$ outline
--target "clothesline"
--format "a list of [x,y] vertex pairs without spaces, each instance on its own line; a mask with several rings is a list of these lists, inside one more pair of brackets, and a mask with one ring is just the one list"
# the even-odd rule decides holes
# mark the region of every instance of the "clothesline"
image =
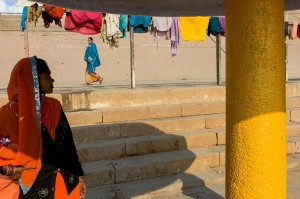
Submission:
[[151,32],[157,42],[159,38],[165,37],[170,40],[171,48],[171,55],[174,56],[177,54],[177,48],[181,41],[204,41],[206,36],[212,34],[216,36],[218,42],[216,43],[217,55],[217,74],[218,84],[220,84],[220,62],[221,58],[220,53],[220,35],[225,36],[225,17],[222,18],[223,25],[221,28],[221,23],[218,17],[161,17],[139,16],[129,16],[95,12],[91,12],[76,10],[68,10],[61,8],[48,5],[44,5],[40,7],[35,4],[29,7],[24,7],[21,23],[22,27],[22,31],[26,30],[24,35],[25,47],[25,53],[28,57],[29,55],[28,32],[26,28],[28,22],[32,21],[36,22],[38,17],[42,15],[44,22],[44,27],[48,29],[54,20],[56,25],[62,27],[61,19],[65,13],[65,21],[64,28],[66,31],[75,32],[88,35],[99,34],[103,41],[113,49],[118,48],[120,38],[125,37],[127,28],[129,28],[130,36],[130,47],[131,79],[131,88],[135,88],[135,77],[134,54],[134,40],[133,33],[140,33]]

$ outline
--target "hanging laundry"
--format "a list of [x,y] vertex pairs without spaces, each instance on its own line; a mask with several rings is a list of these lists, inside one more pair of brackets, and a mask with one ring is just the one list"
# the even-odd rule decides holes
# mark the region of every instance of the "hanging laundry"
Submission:
[[[101,35],[103,40],[105,44],[109,45],[110,48],[114,50],[119,47],[119,38],[122,37],[122,33],[119,29],[120,16],[116,14],[110,14],[106,13],[105,20],[105,25],[103,26],[104,28],[106,27],[105,31],[104,29]],[[105,34],[107,35],[104,35]]]
[[202,17],[198,16],[200,17],[180,17],[180,27],[182,38],[182,40],[187,41],[204,41],[206,36],[206,33],[209,21],[209,17]]
[[38,6],[38,4],[36,3],[28,7],[27,16],[28,21],[29,23],[33,21],[36,25],[36,23],[38,19],[42,14],[42,6]]
[[131,25],[134,29],[134,33],[144,33],[148,32],[148,28],[150,25],[151,21],[151,17],[149,16],[130,16],[129,19],[130,27]]
[[221,26],[220,21],[218,17],[211,17],[209,20],[208,28],[207,30],[207,34],[209,37],[211,33],[213,35],[216,36],[217,34],[221,34]]
[[45,28],[49,28],[51,22],[52,23],[54,21],[56,25],[62,27],[61,20],[62,16],[63,17],[65,11],[66,10],[62,8],[49,5],[43,5],[43,7],[45,10],[46,11],[42,11],[42,17],[44,21],[44,26]]
[[169,39],[169,35],[168,35],[170,30],[172,26],[172,17],[153,17],[152,19],[152,23],[154,31],[153,30],[155,39],[158,39],[160,37],[166,37],[164,38]]
[[26,25],[27,15],[28,7],[26,6],[24,7],[23,8],[21,22],[22,31],[23,33],[26,29]]
[[102,23],[102,13],[98,12],[93,12],[74,10],[69,10],[71,11],[66,13],[65,24],[65,30],[67,31],[80,33],[86,35],[90,35],[99,34],[101,29]]
[[119,29],[122,33],[121,39],[122,37],[123,39],[126,35],[127,22],[127,18],[126,15],[120,15]]
[[221,30],[221,35],[224,36],[225,36],[226,30],[226,18],[224,17],[220,17],[219,20],[220,20]]
[[288,23],[286,20],[284,23],[285,32],[285,36],[286,38],[289,34],[288,35],[289,32]]
[[298,23],[296,22],[292,22],[288,24],[289,28],[289,39],[293,40],[294,39],[297,37],[297,33]]
[[180,30],[180,24],[179,17],[173,17],[172,20],[172,24],[170,33],[171,43],[171,52],[172,56],[176,56],[177,54],[177,48],[180,42],[181,42],[180,37],[181,39]]

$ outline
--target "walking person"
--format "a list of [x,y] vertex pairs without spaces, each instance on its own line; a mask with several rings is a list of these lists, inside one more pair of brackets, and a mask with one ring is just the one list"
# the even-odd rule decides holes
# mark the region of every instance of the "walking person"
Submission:
[[52,93],[54,80],[51,76],[51,72],[47,64],[44,60],[34,57],[20,59],[12,71],[7,91],[9,102],[0,108],[0,199],[77,199],[85,197],[87,188],[84,178],[84,173],[78,158],[70,127],[61,105],[59,101],[45,95]]
[[96,67],[98,67],[101,65],[99,56],[96,44],[94,42],[92,37],[89,37],[88,40],[88,45],[85,54],[84,59],[87,63],[87,66],[85,74],[86,82],[87,85],[92,84],[90,83],[98,82],[101,84],[102,84],[103,78],[94,71],[96,71]]

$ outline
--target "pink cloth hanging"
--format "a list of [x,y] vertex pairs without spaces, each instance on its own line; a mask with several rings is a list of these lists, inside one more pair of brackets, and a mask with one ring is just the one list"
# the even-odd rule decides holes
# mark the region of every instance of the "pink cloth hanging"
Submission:
[[70,10],[70,12],[66,13],[65,24],[65,30],[68,31],[73,32],[77,32],[86,35],[90,35],[99,34],[101,29],[102,23],[102,13],[98,12],[91,12],[75,10]]

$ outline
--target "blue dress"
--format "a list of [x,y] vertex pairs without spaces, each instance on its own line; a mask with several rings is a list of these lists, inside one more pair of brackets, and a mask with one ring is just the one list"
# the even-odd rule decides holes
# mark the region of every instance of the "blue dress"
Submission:
[[101,65],[100,60],[99,53],[98,55],[97,47],[95,43],[91,42],[87,48],[85,54],[84,59],[87,63],[88,73],[90,74],[94,72],[95,72],[96,68],[97,67]]

